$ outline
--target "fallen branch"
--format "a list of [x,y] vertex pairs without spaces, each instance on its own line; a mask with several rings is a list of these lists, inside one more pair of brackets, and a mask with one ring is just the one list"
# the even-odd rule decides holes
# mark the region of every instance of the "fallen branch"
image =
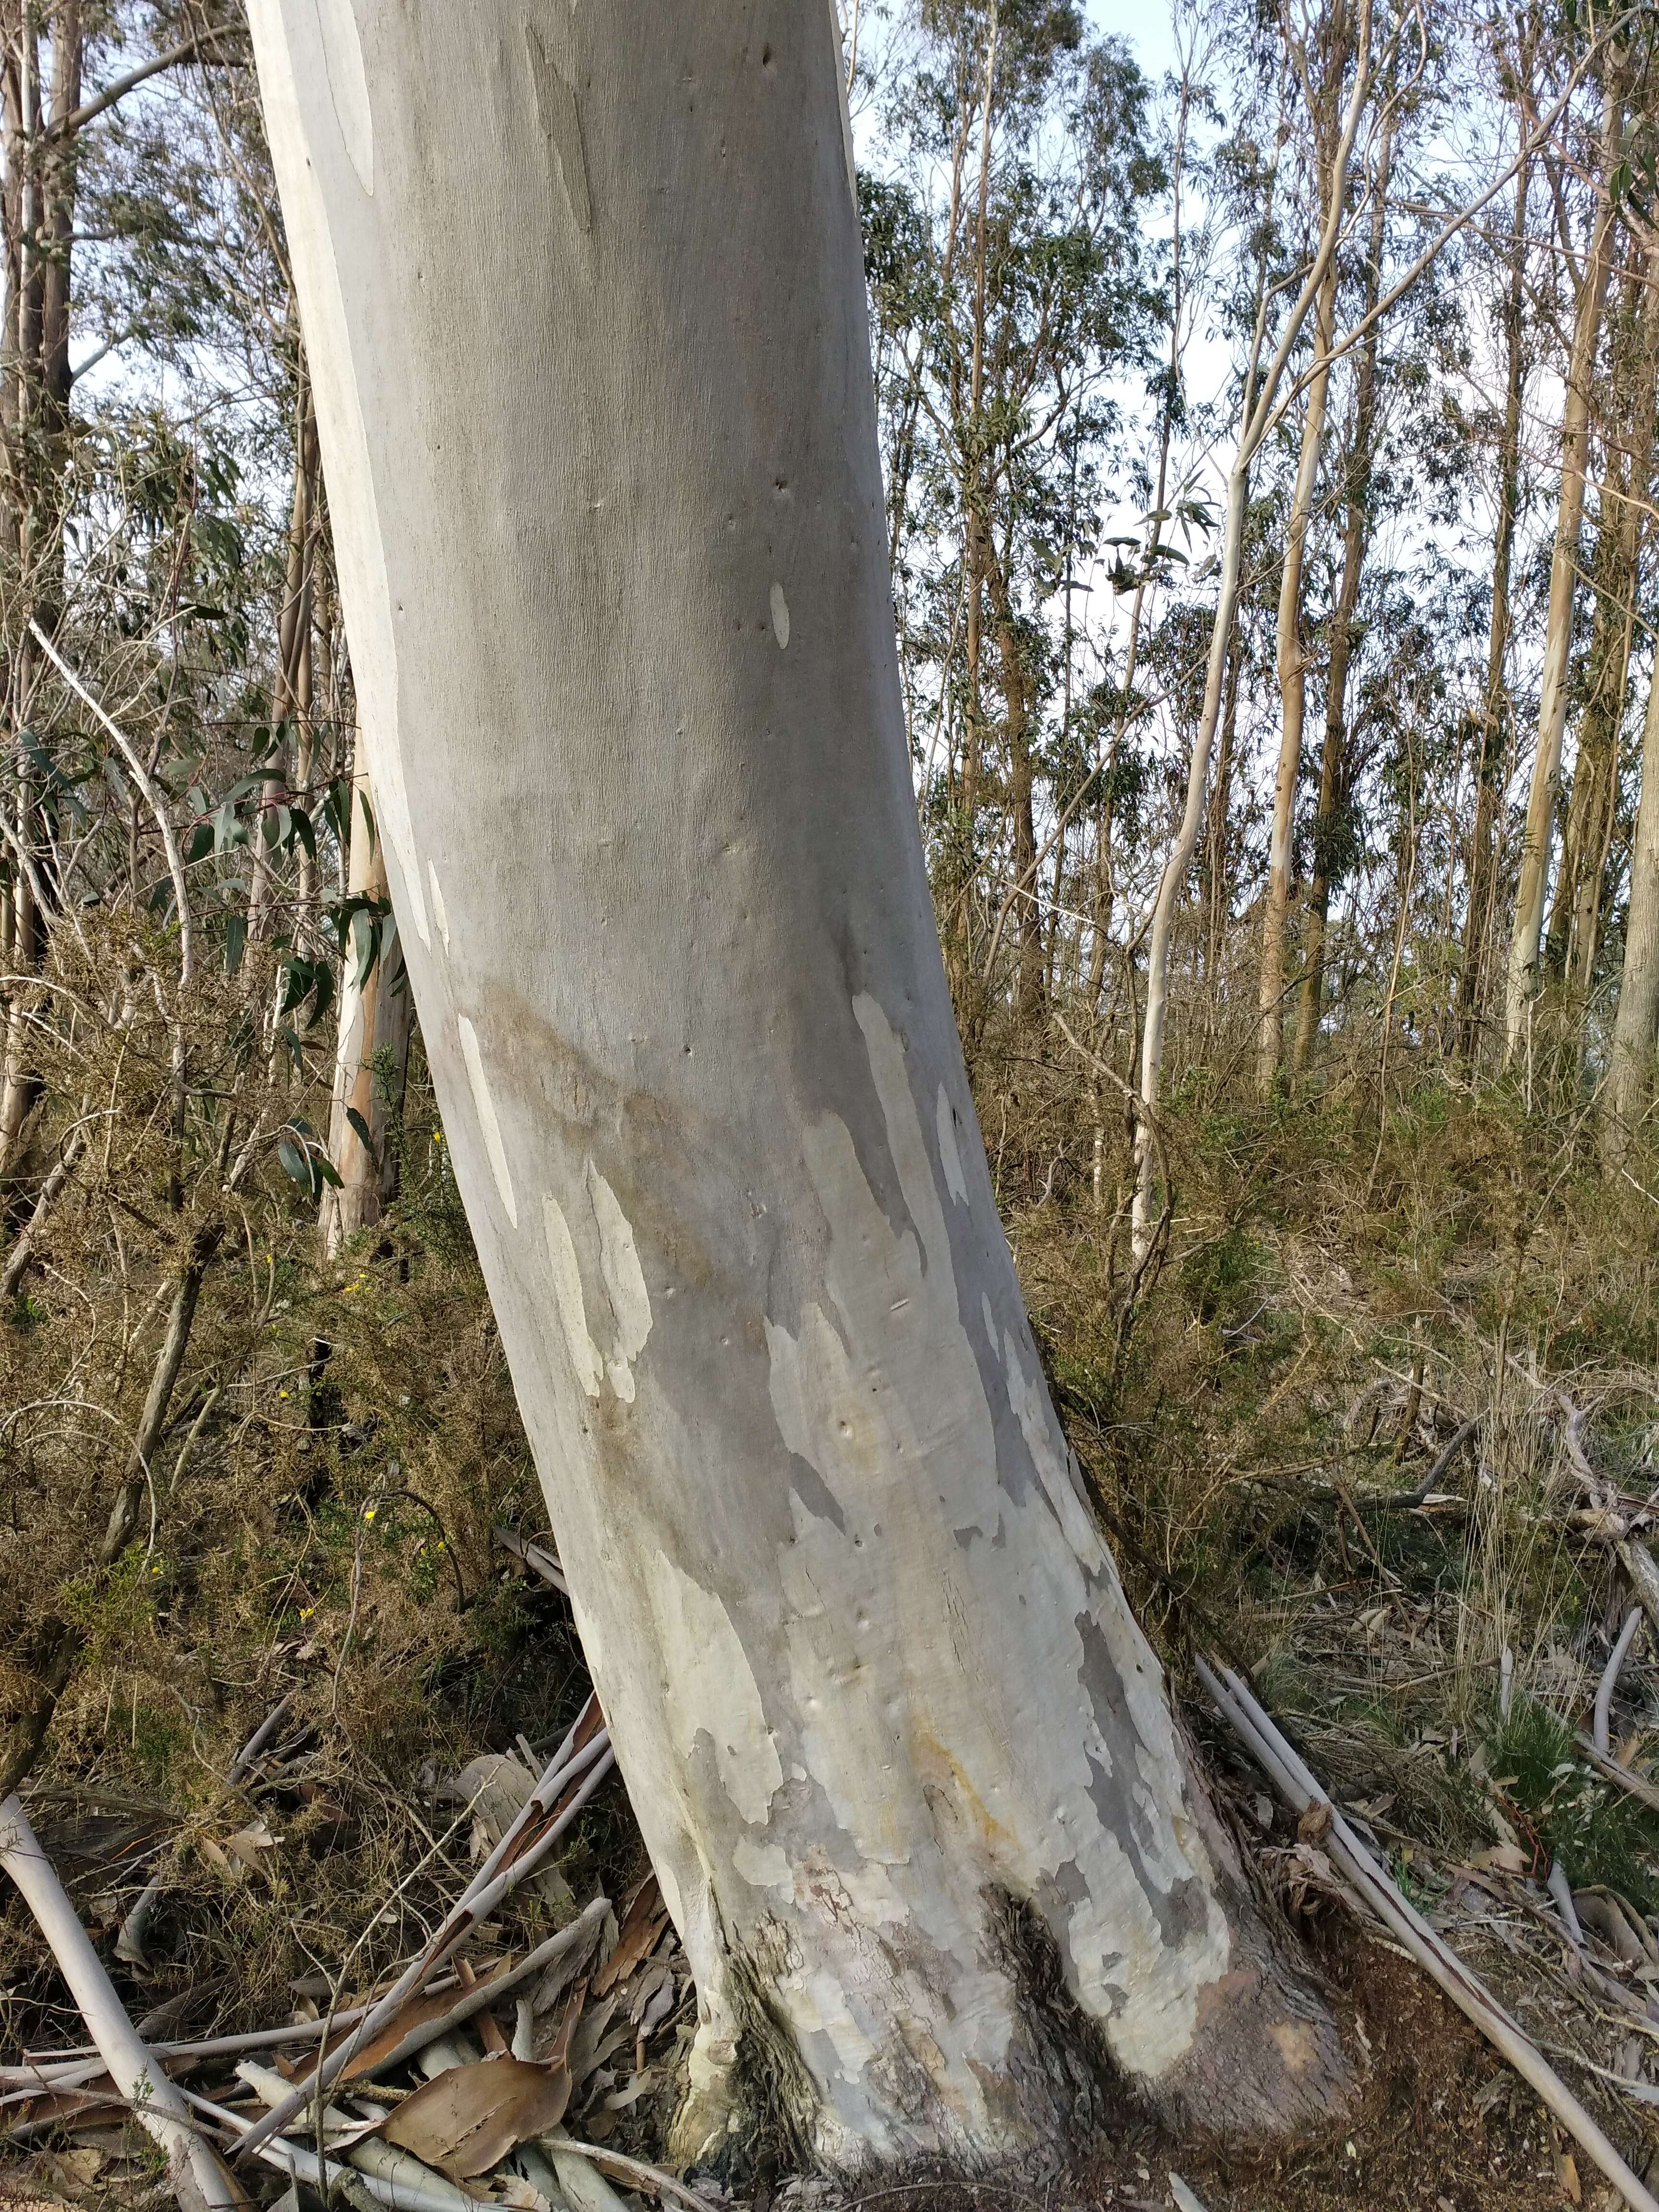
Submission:
[[568,1595],[568,1584],[557,1556],[532,1540],[521,1539],[515,1530],[497,1523],[493,1529],[493,1538],[497,1546],[517,1558],[543,1581],[563,1594]]
[[1575,1736],[1576,1745],[1595,1771],[1650,1808],[1659,1812],[1659,1786],[1644,1778],[1598,1748],[1591,1739],[1581,1732]]
[[[143,1946],[149,1923],[166,1890],[166,1878],[159,1871],[149,1881],[124,1919],[114,1946],[117,1957],[143,1970],[149,1964]],[[292,1705],[295,1692],[287,1692],[234,1757],[226,1772],[226,1784],[234,1786],[249,1769]]]
[[1611,1702],[1621,1669],[1644,1617],[1644,1608],[1639,1605],[1631,1607],[1598,1686],[1594,1707],[1593,1737],[1594,1747],[1603,1757],[1610,1757],[1609,1731]]
[[228,1785],[235,1785],[249,1770],[263,1750],[293,1705],[295,1692],[291,1691],[285,1694],[236,1754],[227,1771],[226,1780]]
[[1459,1450],[1480,1425],[1480,1416],[1472,1417],[1463,1421],[1432,1465],[1422,1485],[1412,1492],[1389,1493],[1358,1500],[1361,1506],[1376,1510],[1413,1510],[1421,1508],[1436,1492],[1440,1482]]
[[450,2010],[414,2027],[394,2046],[354,2079],[392,2070],[433,2042],[446,2036],[538,1971],[578,1959],[597,1940],[611,1901],[602,1896],[593,1899],[573,1923],[533,1948],[516,1966],[465,1990]]
[[185,2212],[231,2212],[247,2203],[244,2194],[191,2122],[187,2103],[137,2035],[15,1794],[0,1805],[0,1862],[27,1901],[51,1949],[118,2093],[167,2156],[170,2183]]
[[1322,1845],[1388,1930],[1530,2086],[1635,2212],[1659,2212],[1659,2203],[1634,2173],[1606,2134],[1515,2023],[1437,1931],[1425,1923],[1375,1859],[1240,1677],[1228,1669],[1222,1679],[1200,1657],[1197,1669],[1217,1707],[1298,1817],[1315,1805],[1330,1819]]
[[617,2152],[578,2140],[560,2130],[542,2140],[545,2148],[580,2157],[634,2187],[648,2190],[660,2199],[671,2199],[688,2208],[690,2212],[711,2212],[710,2200],[702,2197],[664,2170]]
[[[565,1832],[616,1763],[606,1731],[601,1724],[585,1744],[575,1741],[591,1717],[598,1718],[597,1701],[592,1700],[550,1763],[530,1800],[445,1919],[424,1952],[300,2088],[255,2124],[236,2148],[239,2160],[270,2139],[313,2097],[320,2095],[339,2076],[357,2051],[389,2023],[476,1923],[483,1918],[541,1859]],[[583,1768],[587,1771],[563,1808],[539,1834],[526,1837],[532,1821],[544,1814]]]

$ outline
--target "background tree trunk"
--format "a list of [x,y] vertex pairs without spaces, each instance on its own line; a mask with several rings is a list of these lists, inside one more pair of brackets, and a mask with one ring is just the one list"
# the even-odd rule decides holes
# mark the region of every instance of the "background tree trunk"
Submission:
[[1458,994],[1458,1042],[1464,1060],[1473,1060],[1478,1047],[1486,985],[1486,957],[1492,925],[1494,839],[1510,714],[1505,671],[1510,623],[1510,575],[1520,497],[1520,429],[1527,362],[1524,325],[1528,195],[1531,163],[1523,160],[1517,175],[1508,290],[1503,316],[1505,350],[1504,410],[1498,458],[1498,505],[1494,544],[1487,670],[1481,714]]
[[[1522,1035],[1528,1004],[1539,986],[1539,957],[1567,699],[1567,684],[1585,483],[1591,382],[1609,270],[1613,208],[1604,196],[1598,204],[1580,289],[1563,413],[1561,486],[1552,565],[1538,728],[1511,940],[1506,1000],[1505,1059],[1512,1058]],[[1622,100],[1610,77],[1605,104],[1600,161],[1602,185],[1616,166],[1622,113]]]
[[[255,52],[304,317],[378,825],[447,1132],[552,1513],[585,1645],[641,1827],[696,1975],[701,2017],[680,2147],[710,2157],[758,2114],[844,2166],[880,2154],[1001,2152],[1078,2128],[1096,2044],[1172,2119],[1251,2132],[1328,2121],[1345,2066],[1324,2009],[1273,1957],[1188,1763],[1050,1408],[973,1118],[929,902],[902,736],[855,202],[830,17],[782,4],[602,12],[483,0],[468,11],[255,0]],[[493,341],[506,296],[521,343]]]
[[1281,704],[1281,732],[1268,854],[1268,878],[1264,900],[1258,999],[1257,1082],[1264,1095],[1272,1086],[1281,1060],[1295,802],[1304,718],[1306,676],[1300,617],[1305,544],[1322,448],[1334,319],[1337,271],[1334,256],[1320,292],[1314,342],[1318,366],[1310,386],[1298,465],[1290,513],[1279,604],[1277,656]]
[[[1353,425],[1346,468],[1343,557],[1337,602],[1332,618],[1324,732],[1315,816],[1299,1009],[1293,1048],[1293,1072],[1301,1076],[1309,1066],[1322,1016],[1325,948],[1338,819],[1346,794],[1346,693],[1368,536],[1376,432],[1377,362],[1381,327],[1373,323],[1360,347],[1355,374]],[[1361,313],[1370,315],[1380,295],[1394,135],[1393,124],[1385,131],[1372,185],[1372,204]]]
[[[398,934],[365,912],[355,921],[343,965],[329,1142],[330,1159],[340,1178],[339,1188],[325,1185],[319,1217],[325,1253],[331,1259],[349,1237],[376,1220],[396,1186],[397,1163],[387,1143],[387,1106],[402,1101],[414,1012]],[[364,745],[360,737],[353,789],[348,896],[384,902],[390,896],[384,849],[375,830]],[[371,930],[379,940],[375,957],[365,963]]]

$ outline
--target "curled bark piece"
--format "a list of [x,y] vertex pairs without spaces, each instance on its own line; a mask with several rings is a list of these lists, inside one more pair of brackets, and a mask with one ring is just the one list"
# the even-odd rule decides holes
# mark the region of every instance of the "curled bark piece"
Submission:
[[118,2090],[167,2157],[170,2182],[185,2212],[228,2212],[246,2203],[246,2197],[191,2120],[188,2105],[137,2033],[15,1794],[0,1804],[0,1864],[17,1885],[42,1931]]
[[1567,1932],[1576,1948],[1583,1949],[1583,1933],[1571,1887],[1565,1871],[1558,1862],[1553,1862],[1547,1879],[1549,1893],[1555,1903]]
[[[1633,2172],[1609,2138],[1495,1999],[1445,1942],[1416,1911],[1334,1807],[1325,1850],[1397,1941],[1523,2078],[1635,2212],[1659,2212],[1659,2202]],[[1200,1657],[1197,1670],[1218,1710],[1297,1815],[1316,1801],[1330,1802],[1297,1753],[1242,1680],[1229,1669],[1220,1677]]]

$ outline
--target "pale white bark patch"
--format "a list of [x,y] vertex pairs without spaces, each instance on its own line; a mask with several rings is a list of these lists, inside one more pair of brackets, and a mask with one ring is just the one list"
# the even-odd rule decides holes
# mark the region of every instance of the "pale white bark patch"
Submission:
[[556,1296],[567,1345],[577,1378],[588,1399],[598,1400],[604,1364],[587,1327],[579,1259],[566,1216],[550,1194],[544,1194],[544,1226]]
[[465,1015],[458,1017],[458,1033],[486,1152],[502,1205],[514,1228],[517,1228],[517,1204],[497,1115],[483,1065],[479,1041],[473,1023]]
[[315,0],[328,83],[348,156],[366,194],[374,192],[373,125],[360,38],[351,0]]
[[576,1375],[589,1399],[598,1399],[603,1377],[622,1403],[633,1404],[636,1394],[633,1367],[650,1333],[653,1320],[648,1293],[632,1229],[611,1188],[590,1157],[584,1164],[583,1180],[598,1249],[599,1271],[611,1316],[610,1350],[604,1351],[592,1325],[576,1240],[567,1216],[550,1193],[544,1195],[544,1224],[561,1321]]
[[315,0],[250,0],[249,15],[270,144],[282,190],[285,228],[299,290],[307,301],[307,356],[331,489],[331,514],[361,726],[380,833],[397,866],[420,942],[429,947],[429,930],[404,772],[398,721],[397,653],[392,608],[367,435],[342,287],[322,191],[313,159],[324,155],[311,141],[301,86],[314,88],[328,72]]
[[433,914],[447,953],[450,947],[450,930],[440,884],[434,863],[428,860],[428,873]]
[[614,1348],[606,1370],[618,1398],[631,1403],[635,1391],[631,1367],[643,1348],[653,1322],[647,1291],[632,1230],[611,1188],[590,1158],[586,1164],[586,1182],[599,1233],[600,1269],[615,1322]]
[[755,1887],[776,1890],[787,1897],[793,1895],[793,1873],[787,1856],[778,1844],[756,1841],[746,1835],[739,1839],[733,1853],[733,1864],[743,1879]]
[[770,586],[769,603],[773,630],[780,650],[788,647],[790,635],[790,613],[781,583],[775,580]]
[[656,1553],[649,1563],[650,1589],[669,1724],[682,1755],[689,1759],[705,1732],[712,1741],[716,1771],[725,1793],[746,1824],[764,1826],[774,1794],[783,1784],[782,1768],[752,1668],[725,1605],[715,1593],[704,1589],[665,1554]]
[[969,1203],[967,1186],[956,1133],[956,1118],[945,1085],[941,1083],[938,1091],[936,1111],[936,1127],[941,1164],[949,1193],[957,1203],[965,1206]]

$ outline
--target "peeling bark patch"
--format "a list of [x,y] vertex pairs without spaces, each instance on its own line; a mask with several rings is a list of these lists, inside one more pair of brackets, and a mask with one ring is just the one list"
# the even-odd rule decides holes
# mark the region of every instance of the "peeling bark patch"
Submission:
[[587,1328],[578,1256],[565,1214],[550,1193],[544,1195],[544,1223],[556,1301],[567,1346],[578,1380],[589,1400],[598,1400],[604,1364]]
[[769,603],[772,627],[780,650],[787,648],[790,636],[790,614],[781,584],[775,580],[770,586]]
[[592,208],[577,102],[573,88],[546,53],[533,26],[526,19],[524,34],[534,84],[538,112],[543,131],[551,143],[569,211],[579,230],[586,235],[592,228]]
[[715,1593],[702,1589],[673,1561],[659,1553],[650,1562],[651,1596],[664,1674],[663,1697],[669,1721],[682,1755],[690,1759],[701,1736],[709,1736],[720,1785],[744,1822],[753,1828],[765,1826],[774,1793],[783,1784],[783,1772],[751,1667],[726,1607]]
[[599,1235],[600,1270],[614,1320],[613,1351],[605,1370],[618,1399],[631,1403],[635,1394],[632,1369],[649,1334],[653,1322],[648,1295],[631,1227],[609,1184],[590,1158],[586,1162],[586,1183]]
[[428,872],[433,913],[446,952],[450,949],[450,931],[434,863],[428,860]]
[[576,1376],[589,1400],[598,1400],[603,1378],[620,1401],[630,1405],[636,1396],[633,1367],[651,1331],[653,1316],[632,1229],[610,1185],[590,1158],[584,1164],[583,1183],[598,1248],[599,1273],[611,1316],[610,1352],[603,1350],[590,1324],[579,1250],[568,1218],[550,1192],[544,1194],[544,1224],[562,1326]]
[[949,1193],[957,1203],[965,1206],[969,1203],[967,1186],[956,1133],[956,1117],[945,1086],[942,1083],[937,1091],[936,1126],[941,1164]]
[[458,1033],[486,1151],[501,1202],[512,1224],[517,1226],[517,1206],[495,1108],[488,1084],[476,1029],[468,1017],[458,1017]]
[[348,156],[366,195],[374,192],[373,127],[362,48],[351,0],[314,0],[329,89]]

